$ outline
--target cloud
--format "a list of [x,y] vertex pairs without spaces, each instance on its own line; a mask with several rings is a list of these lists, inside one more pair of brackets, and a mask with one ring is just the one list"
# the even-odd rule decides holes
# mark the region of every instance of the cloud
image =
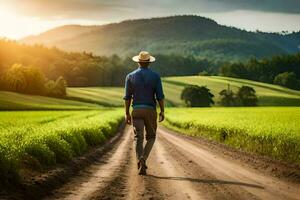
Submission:
[[[85,0],[21,0],[23,1],[16,0],[12,0],[4,3],[16,11],[17,13],[22,14],[27,16],[31,16],[43,18],[65,18],[63,19],[70,18],[89,18],[90,16],[95,17],[96,13],[101,14],[108,12],[120,12],[123,10],[130,9],[123,3],[112,3],[109,1]],[[6,0],[0,0],[1,2]]]
[[244,10],[263,11],[271,12],[286,13],[295,13],[299,14],[300,12],[300,1],[298,0],[206,0],[207,3],[213,6],[214,5],[218,4],[224,6],[223,8],[229,10]]
[[79,19],[100,20],[113,21],[123,19],[168,15],[181,14],[189,14],[203,12],[226,12],[240,10],[247,10],[273,12],[284,13],[300,13],[300,0],[184,0],[186,1],[179,0],[127,0],[21,0],[0,0],[0,5],[3,4],[9,6],[17,12],[23,15],[50,19]]

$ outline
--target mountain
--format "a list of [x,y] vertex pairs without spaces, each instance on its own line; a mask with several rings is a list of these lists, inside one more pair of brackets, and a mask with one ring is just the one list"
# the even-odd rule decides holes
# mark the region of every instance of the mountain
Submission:
[[116,54],[124,56],[134,54],[143,49],[150,51],[154,54],[171,54],[192,55],[201,58],[206,58],[216,61],[231,61],[244,60],[253,57],[260,58],[280,54],[297,53],[300,49],[300,32],[287,34],[256,32],[250,32],[236,28],[221,25],[210,19],[198,16],[187,16],[177,16],[158,18],[131,20],[110,24],[98,26],[64,26],[48,31],[36,36],[26,37],[20,41],[28,44],[43,43],[48,46],[55,46],[70,51],[85,51],[92,52],[99,55],[109,55]]
[[96,27],[94,26],[90,26],[72,25],[64,25],[66,26],[62,26],[52,29],[37,36],[29,36],[22,39],[25,43],[29,43],[33,44],[40,43],[47,44],[51,45],[59,41],[66,40],[88,32],[94,29]]

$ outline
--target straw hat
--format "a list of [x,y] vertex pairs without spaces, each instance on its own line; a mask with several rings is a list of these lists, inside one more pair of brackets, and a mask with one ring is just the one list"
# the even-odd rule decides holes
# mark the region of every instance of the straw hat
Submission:
[[141,51],[139,54],[139,55],[133,57],[132,60],[135,62],[141,63],[142,62],[150,62],[150,63],[155,61],[155,58],[149,54],[149,53],[145,51]]

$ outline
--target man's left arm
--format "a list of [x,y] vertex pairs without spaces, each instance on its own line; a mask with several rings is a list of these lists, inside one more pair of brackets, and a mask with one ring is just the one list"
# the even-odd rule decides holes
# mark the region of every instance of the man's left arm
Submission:
[[130,125],[132,120],[131,119],[130,111],[131,99],[127,100],[125,100],[125,119],[126,123]]

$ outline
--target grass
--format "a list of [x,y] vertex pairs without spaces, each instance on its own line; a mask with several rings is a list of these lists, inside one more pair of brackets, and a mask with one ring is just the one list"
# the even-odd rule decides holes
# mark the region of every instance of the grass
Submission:
[[54,98],[41,96],[30,95],[26,95],[12,92],[0,91],[0,110],[74,110],[95,109],[100,108],[100,106],[95,104],[87,103],[76,101],[61,99]]
[[[86,87],[84,88],[67,88],[67,99],[60,99],[47,97],[19,94],[17,93],[0,91],[0,110],[73,110],[96,109],[103,106],[114,107],[123,106],[124,87]],[[253,87],[257,92],[260,106],[300,106],[300,91],[293,90],[275,85],[257,82],[248,80],[231,78],[214,76],[185,76],[181,77],[169,77],[163,78],[163,85],[166,98],[166,105],[171,107],[184,106],[184,102],[180,98],[181,92],[186,84],[206,85],[212,92],[215,96],[214,101],[219,102],[219,96],[218,94],[221,90],[226,89],[228,84],[230,84],[232,90],[236,91],[240,86],[247,85]]]
[[38,111],[0,112],[0,176],[1,180],[18,180],[20,169],[29,167],[33,169],[43,169],[61,163],[69,162],[73,157],[80,155],[87,150],[88,146],[93,146],[101,144],[109,137],[116,132],[119,125],[123,118],[123,114],[120,109],[101,109],[103,110],[85,111]]
[[164,87],[167,98],[175,105],[180,106],[184,105],[180,98],[181,92],[185,85],[189,84],[202,85],[206,85],[212,92],[215,96],[214,100],[217,102],[219,101],[219,92],[224,89],[227,89],[229,83],[232,91],[237,91],[239,87],[244,85],[252,87],[256,90],[259,101],[259,106],[300,106],[300,91],[293,90],[286,88],[270,84],[258,82],[242,79],[214,76],[186,76],[184,77],[170,77],[164,78]]
[[300,128],[299,124],[300,118],[300,107],[259,107],[255,108],[171,108],[167,109],[165,126],[186,134],[194,136],[201,136],[224,143],[233,147],[269,156],[276,159],[300,163]]
[[93,103],[95,103],[106,106],[118,106],[123,105],[123,93],[124,89],[120,87],[82,87],[80,88],[69,88],[68,87],[67,92],[69,99],[71,99],[88,102]]
[[[180,98],[181,92],[186,84],[206,85],[210,89],[215,96],[214,101],[219,102],[219,92],[224,89],[230,84],[231,89],[235,91],[241,86],[245,85],[253,87],[257,92],[260,106],[300,106],[300,91],[293,90],[286,88],[270,84],[241,79],[223,77],[213,76],[185,76],[181,77],[167,77],[163,78],[163,85],[166,98],[166,104],[169,106],[184,106],[184,102]],[[123,106],[123,101],[122,99],[124,91],[123,87],[94,87],[90,88],[68,88],[68,98],[86,102],[95,103],[106,106]]]

